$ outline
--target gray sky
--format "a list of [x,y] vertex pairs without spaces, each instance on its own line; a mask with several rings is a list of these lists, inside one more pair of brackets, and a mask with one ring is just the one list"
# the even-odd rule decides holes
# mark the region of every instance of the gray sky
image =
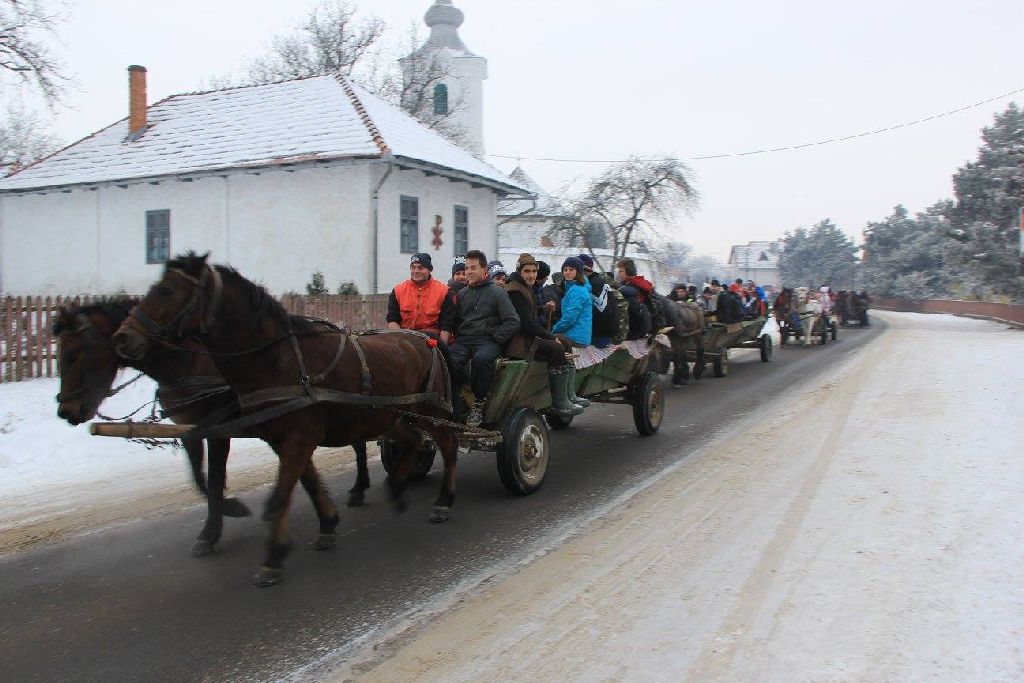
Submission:
[[[525,169],[550,190],[602,171],[603,165],[533,161],[528,158],[619,159],[631,154],[691,156],[788,146],[867,131],[940,113],[1024,87],[1024,0],[782,0],[778,1],[542,0],[454,0],[467,16],[460,33],[469,48],[489,60],[484,131],[488,153],[522,156]],[[672,226],[672,237],[724,260],[731,244],[779,237],[786,230],[830,217],[857,239],[867,221],[882,218],[899,202],[915,212],[952,193],[950,177],[959,165],[974,158],[981,129],[1014,98],[1006,98],[945,118],[852,141],[789,152],[691,162],[702,197],[702,209]],[[187,0],[139,2],[97,0],[72,4],[73,20],[61,27],[62,53],[79,83],[69,100],[74,109],[57,112],[54,128],[67,141],[77,140],[127,114],[127,65],[136,63],[148,67],[150,100],[201,88],[205,79],[238,68],[247,57],[263,53],[271,37],[299,23],[313,1]],[[385,18],[397,43],[413,20],[418,22],[433,0],[362,0],[360,8]],[[488,158],[502,170],[512,170],[514,160]]]

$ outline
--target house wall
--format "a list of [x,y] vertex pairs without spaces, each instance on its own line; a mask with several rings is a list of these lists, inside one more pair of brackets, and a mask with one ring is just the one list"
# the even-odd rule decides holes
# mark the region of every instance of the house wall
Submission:
[[[145,264],[145,211],[169,208],[171,215],[171,254],[191,249],[211,252],[212,262],[227,263],[276,294],[292,291],[303,293],[314,271],[324,272],[326,286],[333,292],[342,281],[354,281],[362,293],[370,293],[373,274],[372,191],[385,172],[386,164],[363,162],[293,168],[291,172],[280,169],[239,171],[182,182],[178,179],[91,188],[0,196],[0,289],[6,294],[82,294],[143,293],[162,271],[162,264]],[[407,275],[409,255],[400,253],[400,195],[419,197],[419,251],[431,253],[439,276],[447,280],[453,254],[454,206],[459,203],[469,209],[469,244],[494,258],[496,244],[495,219],[496,196],[492,190],[418,171],[395,169],[381,188],[379,210],[379,289],[385,292]],[[435,215],[442,216],[442,246],[438,250],[431,244]]]
[[[453,182],[444,177],[426,174],[417,170],[395,169],[381,187],[379,211],[379,234],[380,256],[379,291],[387,292],[397,283],[408,277],[409,259],[412,253],[402,253],[400,249],[400,197],[404,195],[418,197],[419,203],[418,252],[430,253],[437,278],[447,281],[454,256],[454,208],[456,204],[468,207],[469,226],[468,233],[468,249],[480,249],[491,259],[495,259],[496,243],[495,215],[497,198],[492,190],[485,188],[474,188],[468,182]],[[432,244],[435,216],[442,216],[441,248],[437,248]]]
[[228,263],[277,294],[292,290],[301,292],[315,270],[323,271],[327,285],[333,290],[341,280],[354,280],[364,292],[369,280],[369,174],[367,162],[285,170],[234,172],[222,175],[198,177],[189,183],[177,179],[30,194],[7,194],[0,199],[0,287],[7,294],[74,293],[108,294],[118,292],[143,293],[162,271],[162,264],[146,264],[145,217],[147,210],[170,209],[171,254],[191,249],[201,253],[210,250],[212,262]]

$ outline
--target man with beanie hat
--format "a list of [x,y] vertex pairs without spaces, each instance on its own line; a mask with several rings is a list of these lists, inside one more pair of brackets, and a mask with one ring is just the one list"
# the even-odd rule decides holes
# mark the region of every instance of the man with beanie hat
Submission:
[[500,286],[503,286],[507,278],[507,273],[501,261],[496,260],[488,262],[488,277],[494,282]]
[[448,298],[448,286],[430,276],[433,269],[431,256],[426,253],[412,254],[410,261],[410,278],[397,285],[389,295],[386,321],[389,329],[408,329],[424,332],[442,340],[447,345],[454,330],[456,319],[456,311],[452,301]]
[[545,362],[548,366],[549,382],[553,408],[565,418],[583,413],[583,409],[570,400],[568,394],[568,385],[571,375],[563,346],[536,320],[536,307],[533,290],[539,270],[537,261],[531,254],[523,253],[518,258],[515,272],[507,280],[505,290],[519,315],[520,327],[506,347],[506,355],[511,358],[528,359],[532,353],[537,360]]

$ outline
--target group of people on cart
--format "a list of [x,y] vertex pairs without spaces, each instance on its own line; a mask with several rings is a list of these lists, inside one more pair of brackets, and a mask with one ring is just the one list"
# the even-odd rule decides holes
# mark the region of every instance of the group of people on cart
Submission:
[[678,283],[674,285],[669,298],[675,301],[697,303],[704,311],[708,321],[730,324],[753,319],[766,315],[769,303],[766,291],[751,280],[744,282],[740,277],[726,286],[722,285],[718,279],[713,279],[699,290],[696,284]]
[[[588,253],[567,258],[554,278],[549,265],[526,252],[520,255],[511,274],[500,261],[488,261],[483,251],[471,250],[455,259],[447,284],[433,276],[434,266],[430,254],[417,252],[410,257],[409,278],[396,285],[388,296],[387,328],[419,331],[433,338],[447,361],[456,391],[456,410],[472,428],[481,425],[488,396],[494,383],[497,358],[534,359],[547,363],[553,410],[566,417],[581,414],[591,403],[575,394],[575,354],[585,347],[607,348],[624,340],[646,338],[665,320],[652,284],[637,272],[635,263],[627,257],[616,264],[616,279],[594,270],[594,260]],[[474,401],[467,411],[461,410],[460,390],[463,385],[470,387]]]

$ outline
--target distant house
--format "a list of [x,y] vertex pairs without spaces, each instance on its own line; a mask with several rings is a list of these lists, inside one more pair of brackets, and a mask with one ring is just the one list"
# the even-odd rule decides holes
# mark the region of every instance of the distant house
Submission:
[[735,245],[731,247],[728,263],[729,279],[741,278],[745,281],[752,280],[761,285],[781,286],[781,279],[779,273],[779,254],[782,246],[777,242],[765,241],[754,241],[743,245]]

